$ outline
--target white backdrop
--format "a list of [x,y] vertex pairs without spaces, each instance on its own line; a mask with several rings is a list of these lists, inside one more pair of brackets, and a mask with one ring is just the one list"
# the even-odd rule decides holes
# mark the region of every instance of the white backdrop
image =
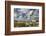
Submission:
[[[0,0],[0,36],[5,36],[4,34],[5,34],[5,0]],[[24,35],[16,35],[16,36],[46,36],[46,29],[45,29],[45,33],[40,33],[40,34],[24,34]],[[16,1],[40,2],[43,3],[43,2],[46,3],[46,0],[16,0]],[[45,12],[45,15],[46,15],[46,12]],[[12,34],[11,36],[13,36]],[[46,28],[46,25],[45,28]],[[45,5],[46,6],[46,4]],[[46,11],[46,9],[45,10]],[[45,17],[46,18],[46,16]],[[45,20],[46,21],[46,19]],[[15,1],[15,0],[14,0]],[[46,8],[46,7],[45,8]],[[14,36],[15,36],[15,35]]]

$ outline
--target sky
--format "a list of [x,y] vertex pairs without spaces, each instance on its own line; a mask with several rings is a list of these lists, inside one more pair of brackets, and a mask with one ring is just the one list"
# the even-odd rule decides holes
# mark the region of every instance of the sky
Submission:
[[[32,20],[32,16],[36,16],[38,19],[39,15],[39,9],[34,9],[22,8],[14,8],[14,14],[15,20],[27,20],[25,21],[30,20]],[[30,17],[30,15],[31,15],[31,16]]]

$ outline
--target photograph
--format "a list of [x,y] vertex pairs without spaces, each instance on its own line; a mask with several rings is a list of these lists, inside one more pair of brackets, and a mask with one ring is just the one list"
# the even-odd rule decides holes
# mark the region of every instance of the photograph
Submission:
[[38,27],[39,25],[39,9],[26,8],[14,8],[14,27]]
[[19,2],[15,1],[5,1],[5,35],[12,35],[25,34],[30,34],[43,33],[45,32],[45,8],[44,5],[45,7],[44,3],[40,3],[36,2],[38,3],[34,2],[21,2],[17,1]]

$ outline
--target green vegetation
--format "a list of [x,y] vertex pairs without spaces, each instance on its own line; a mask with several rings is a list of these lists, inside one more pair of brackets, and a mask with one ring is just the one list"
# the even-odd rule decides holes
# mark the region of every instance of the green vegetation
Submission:
[[31,22],[22,21],[24,22],[21,21],[17,22],[19,21],[14,21],[14,27],[38,27],[38,24],[40,23],[33,21],[29,21]]

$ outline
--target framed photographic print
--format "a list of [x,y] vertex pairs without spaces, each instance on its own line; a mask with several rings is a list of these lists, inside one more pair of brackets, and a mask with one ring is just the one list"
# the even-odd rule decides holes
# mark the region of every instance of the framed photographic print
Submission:
[[17,34],[15,35],[20,34],[27,34],[40,33],[44,33],[45,31],[45,12],[44,14],[45,10],[44,7],[45,9],[44,4],[45,3],[41,3],[31,2],[23,2],[11,1],[5,1],[5,34],[8,35],[13,35]]

